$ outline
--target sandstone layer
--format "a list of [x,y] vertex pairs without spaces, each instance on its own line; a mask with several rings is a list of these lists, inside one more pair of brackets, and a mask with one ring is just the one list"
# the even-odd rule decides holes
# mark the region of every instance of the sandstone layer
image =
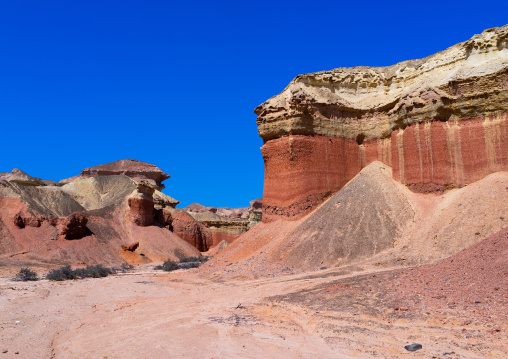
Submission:
[[242,234],[262,221],[262,198],[257,199],[250,201],[250,207],[235,208],[223,207],[209,207],[196,203],[192,203],[184,209],[195,219],[210,228],[212,236],[212,242],[209,248],[213,247],[224,241],[231,243]]
[[491,173],[508,170],[508,39],[508,25],[486,30],[481,34],[438,53],[422,59],[405,61],[389,67],[365,67],[343,68],[297,76],[284,91],[256,108],[259,133],[265,143],[262,148],[265,170],[263,221],[271,221],[279,218],[297,219],[309,212],[353,178],[363,167],[376,160],[393,167],[393,177],[416,192],[441,192],[447,189],[467,185]]
[[188,212],[195,220],[205,225],[210,229],[211,233],[212,242],[209,248],[214,247],[223,241],[231,243],[244,233],[249,229],[249,219],[237,219],[221,216],[209,211],[204,212]]
[[151,164],[131,159],[124,159],[109,163],[83,169],[80,175],[66,179],[61,180],[60,183],[65,184],[79,178],[84,178],[100,176],[117,175],[124,175],[139,181],[147,181],[153,185],[159,190],[164,189],[163,181],[170,178],[169,174],[164,173],[161,169]]

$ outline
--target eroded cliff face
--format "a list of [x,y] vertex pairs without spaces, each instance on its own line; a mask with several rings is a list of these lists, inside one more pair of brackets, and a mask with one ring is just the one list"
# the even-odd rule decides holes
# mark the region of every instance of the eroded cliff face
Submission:
[[393,177],[416,192],[437,192],[452,187],[460,187],[478,180],[491,173],[508,169],[508,25],[500,28],[489,29],[465,42],[423,59],[406,61],[392,66],[375,68],[366,67],[344,68],[297,76],[282,93],[270,99],[255,110],[259,132],[265,143],[262,150],[265,166],[265,182],[263,206],[263,222],[280,218],[297,219],[310,212],[332,194],[341,188],[369,163],[378,160],[393,167]]

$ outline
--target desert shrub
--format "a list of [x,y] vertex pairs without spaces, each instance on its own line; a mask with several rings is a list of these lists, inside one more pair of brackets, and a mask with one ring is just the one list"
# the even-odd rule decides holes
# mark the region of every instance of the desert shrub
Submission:
[[90,265],[86,267],[87,276],[89,277],[96,278],[106,277],[111,274],[115,274],[115,273],[114,269],[106,267],[100,264],[98,264],[94,266],[90,266]]
[[95,265],[90,265],[85,268],[77,268],[73,270],[69,265],[50,271],[46,276],[47,279],[57,281],[69,280],[83,278],[97,278],[106,277],[111,274],[115,274],[116,270],[113,268],[104,267],[103,265],[99,264]]
[[60,267],[62,268],[52,270],[46,275],[46,279],[56,281],[60,281],[76,279],[76,273],[71,269],[72,268],[68,265],[64,266]]
[[119,267],[114,267],[110,268],[116,273],[119,272],[124,273],[134,268],[134,266],[130,264],[126,263],[122,263]]
[[36,272],[34,271],[29,268],[21,268],[19,272],[16,275],[15,279],[21,281],[36,281],[39,279]]
[[122,263],[120,267],[121,270],[124,271],[133,269],[134,267],[133,265],[126,263]]
[[168,259],[161,265],[155,267],[155,269],[167,271],[169,272],[172,271],[179,269],[179,267],[177,263],[169,259]]

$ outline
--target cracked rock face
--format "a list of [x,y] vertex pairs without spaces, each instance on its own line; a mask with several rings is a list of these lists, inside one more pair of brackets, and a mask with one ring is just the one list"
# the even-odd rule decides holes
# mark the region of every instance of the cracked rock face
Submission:
[[393,177],[415,191],[434,192],[462,186],[478,180],[491,173],[508,169],[508,25],[499,28],[489,29],[469,40],[422,59],[405,61],[388,67],[365,67],[343,68],[297,76],[283,91],[256,108],[258,130],[265,143],[262,152],[265,163],[265,184],[263,206],[263,222],[280,218],[296,219],[311,211],[325,199],[341,188],[369,163],[378,160],[393,167]]

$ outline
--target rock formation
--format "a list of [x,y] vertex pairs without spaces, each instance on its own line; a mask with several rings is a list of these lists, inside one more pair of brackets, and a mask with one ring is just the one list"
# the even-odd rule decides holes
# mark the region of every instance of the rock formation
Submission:
[[378,160],[367,166],[341,189],[310,214],[299,219],[291,221],[280,219],[259,224],[235,240],[226,250],[202,267],[201,272],[211,274],[211,278],[224,280],[230,278],[255,278],[259,276],[272,276],[298,273],[355,264],[392,267],[432,263],[465,249],[507,226],[508,214],[508,171],[494,173],[465,187],[454,189],[440,195],[416,193],[392,178],[392,169]]
[[146,183],[140,182],[135,191],[131,195],[128,200],[128,204],[130,208],[130,218],[132,222],[140,226],[149,226],[153,224],[154,218],[154,201],[153,196],[155,189]]
[[422,59],[405,61],[389,67],[365,67],[343,68],[298,76],[279,94],[256,108],[258,131],[264,142],[262,151],[265,167],[263,221],[270,221],[280,218],[297,219],[310,212],[359,173],[369,163],[378,160],[393,168],[393,177],[415,192],[441,192],[449,188],[465,186],[494,172],[508,170],[508,42],[508,25],[503,27],[486,30],[481,34],[438,53]]
[[125,159],[93,167],[83,169],[80,175],[59,181],[61,184],[65,184],[77,179],[100,176],[119,175],[125,175],[137,181],[147,181],[159,190],[164,189],[163,181],[170,178],[169,174],[164,173],[161,169],[153,165],[140,161],[129,159]]
[[207,226],[211,231],[212,242],[210,247],[213,247],[224,241],[231,243],[248,230],[249,223],[249,219],[237,219],[221,216],[209,211],[200,213],[192,212],[188,212],[195,220]]
[[171,222],[172,232],[174,233],[202,252],[207,251],[213,245],[212,240],[212,232],[207,226],[197,221],[185,211],[177,210],[172,215]]
[[255,225],[261,222],[262,212],[262,198],[250,201],[250,207],[235,208],[221,207],[209,207],[196,203],[189,205],[185,209],[193,218],[209,227],[211,231],[213,240],[209,247],[213,247],[224,241],[231,243],[237,238]]
[[[154,219],[169,220],[167,212],[179,202],[157,190],[162,186],[161,181],[168,176],[155,166],[133,160],[121,160],[110,164],[83,170],[81,175],[71,180],[66,180],[62,186],[48,185],[17,170],[9,174],[3,173],[0,182],[0,259],[2,263],[93,264],[117,265],[125,262],[140,263],[200,255],[198,250],[170,230],[166,223],[158,224]],[[137,173],[135,164],[140,165]]]

